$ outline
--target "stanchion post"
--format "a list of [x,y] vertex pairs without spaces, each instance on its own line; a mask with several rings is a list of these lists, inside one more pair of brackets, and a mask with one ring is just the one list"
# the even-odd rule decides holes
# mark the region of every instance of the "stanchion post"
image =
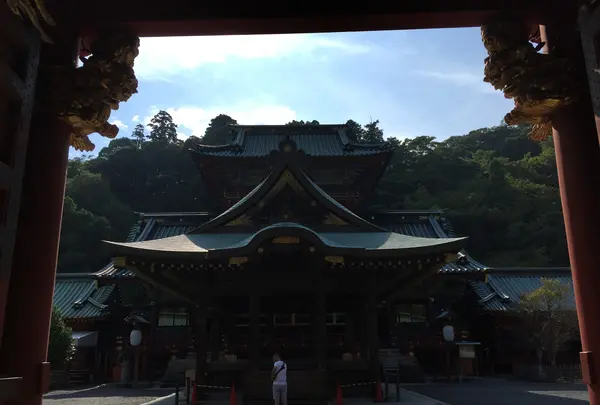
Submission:
[[387,401],[388,399],[389,388],[388,379],[388,374],[386,373],[384,373],[384,390],[385,392],[384,401]]
[[400,402],[400,366],[398,365],[396,369],[396,402]]
[[186,377],[186,405],[189,405],[190,403],[191,385],[191,379],[190,377]]
[[179,396],[180,388],[178,384],[176,384],[175,387],[175,405],[178,405],[179,403]]

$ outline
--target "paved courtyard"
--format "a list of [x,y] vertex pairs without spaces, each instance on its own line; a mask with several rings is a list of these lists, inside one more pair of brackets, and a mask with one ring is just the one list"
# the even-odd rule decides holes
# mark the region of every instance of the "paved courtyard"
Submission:
[[462,384],[454,383],[435,383],[419,385],[406,385],[404,388],[446,403],[450,405],[563,405],[583,405],[589,402],[586,387],[582,384],[556,383],[535,383],[498,380],[482,380],[466,382]]
[[145,390],[134,389],[112,388],[105,387],[79,391],[59,391],[51,392],[44,396],[43,405],[140,405],[152,400],[172,393],[174,390],[169,390],[143,389]]

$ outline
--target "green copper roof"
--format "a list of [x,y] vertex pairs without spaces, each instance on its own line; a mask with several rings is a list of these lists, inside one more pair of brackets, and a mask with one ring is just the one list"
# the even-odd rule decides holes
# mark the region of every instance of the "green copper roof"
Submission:
[[114,290],[114,286],[110,285],[102,286],[98,287],[97,283],[93,275],[83,274],[58,274],[56,279],[53,300],[53,304],[58,308],[65,319],[95,319],[103,317],[108,314],[108,301]]
[[350,141],[346,134],[346,127],[342,125],[311,125],[289,126],[281,125],[277,126],[258,125],[254,126],[236,126],[238,134],[230,144],[214,146],[210,145],[199,145],[192,151],[199,155],[203,155],[223,157],[266,157],[273,151],[277,150],[280,143],[288,138],[298,144],[298,149],[313,157],[350,156],[372,155],[392,151],[393,147],[389,143],[373,144],[361,144]]
[[502,268],[490,269],[485,281],[469,281],[470,287],[476,294],[483,310],[491,312],[504,312],[512,310],[524,294],[530,293],[541,287],[543,279],[551,279],[560,281],[563,284],[571,287],[571,294],[568,298],[570,307],[575,308],[575,299],[572,287],[572,279],[570,269],[566,267],[562,268]]
[[233,254],[239,250],[253,246],[271,238],[282,235],[296,235],[341,253],[360,254],[375,252],[385,253],[394,256],[423,255],[459,251],[467,238],[421,238],[384,231],[380,232],[318,232],[297,223],[278,223],[266,227],[254,233],[219,233],[197,234],[191,233],[178,236],[141,242],[125,243],[108,242],[116,253],[123,254],[146,254],[164,257],[178,257],[182,256],[191,257],[198,255],[210,257],[218,252],[226,254]]
[[[388,231],[416,237],[433,238],[452,238],[456,236],[450,224],[445,219],[440,211],[422,211],[397,210],[393,211],[381,211],[368,213],[363,216],[373,223]],[[143,222],[141,226],[135,225],[139,230],[135,237],[127,241],[137,241],[152,240],[162,237],[170,237],[185,234],[213,217],[207,213],[151,213],[143,215]],[[448,263],[439,270],[439,274],[466,274],[486,272],[489,268],[467,255],[467,259],[458,263],[454,262]],[[127,269],[116,268],[111,263],[93,275],[101,279],[126,279],[135,278],[135,274]],[[186,219],[185,226],[182,226],[182,219]]]

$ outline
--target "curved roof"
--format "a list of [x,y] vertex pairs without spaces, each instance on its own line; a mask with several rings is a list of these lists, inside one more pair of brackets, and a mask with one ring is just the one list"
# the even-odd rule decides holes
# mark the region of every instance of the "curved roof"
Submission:
[[230,256],[250,249],[253,250],[267,240],[280,236],[297,236],[313,243],[318,247],[327,248],[333,252],[343,254],[366,254],[377,252],[392,256],[424,255],[457,251],[461,248],[466,238],[441,239],[437,238],[421,238],[384,231],[378,232],[318,232],[297,223],[278,223],[266,227],[254,233],[230,233],[188,234],[142,242],[124,243],[109,242],[115,251],[122,254],[141,254],[165,258],[202,256],[207,257]]
[[298,149],[312,157],[356,156],[373,155],[383,153],[389,153],[393,152],[393,146],[387,142],[375,144],[364,144],[351,141],[346,134],[346,125],[275,125],[231,126],[237,130],[237,134],[231,143],[223,145],[197,145],[192,149],[192,153],[199,156],[254,158],[266,157],[273,151],[277,150],[280,143],[286,139],[290,139],[298,145]]

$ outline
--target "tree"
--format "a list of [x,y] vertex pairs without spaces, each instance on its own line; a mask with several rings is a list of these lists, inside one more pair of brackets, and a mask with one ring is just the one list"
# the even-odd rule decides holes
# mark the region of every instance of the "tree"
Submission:
[[75,352],[75,348],[72,336],[72,332],[71,328],[67,327],[58,308],[53,307],[52,311],[48,351],[48,360],[51,364],[51,368],[56,369],[62,369],[73,359]]
[[346,134],[350,140],[355,142],[359,142],[363,140],[365,131],[363,127],[358,123],[357,122],[352,120],[348,120],[345,125],[347,126]]
[[174,122],[172,116],[164,110],[160,110],[151,120],[148,126],[150,129],[149,139],[154,142],[167,143],[177,143],[177,126]]
[[224,114],[221,114],[211,120],[205,131],[205,133],[201,140],[201,144],[212,145],[222,145],[230,143],[235,133],[231,125],[236,125],[237,121],[229,116]]
[[144,126],[141,124],[137,124],[134,129],[132,133],[132,137],[137,143],[138,149],[140,149],[146,138]]
[[379,126],[379,120],[375,120],[365,125],[365,130],[361,141],[365,143],[383,143],[384,141],[383,130]]
[[286,126],[297,125],[320,125],[319,121],[315,120],[311,121],[306,121],[302,120],[298,121],[299,120],[294,120],[285,124]]
[[540,287],[532,292],[524,295],[518,305],[518,311],[523,321],[524,331],[529,340],[537,349],[540,368],[545,354],[552,367],[556,366],[556,356],[566,343],[575,337],[577,333],[577,317],[574,306],[569,304],[569,298],[571,294],[570,287],[554,279],[543,279]]

